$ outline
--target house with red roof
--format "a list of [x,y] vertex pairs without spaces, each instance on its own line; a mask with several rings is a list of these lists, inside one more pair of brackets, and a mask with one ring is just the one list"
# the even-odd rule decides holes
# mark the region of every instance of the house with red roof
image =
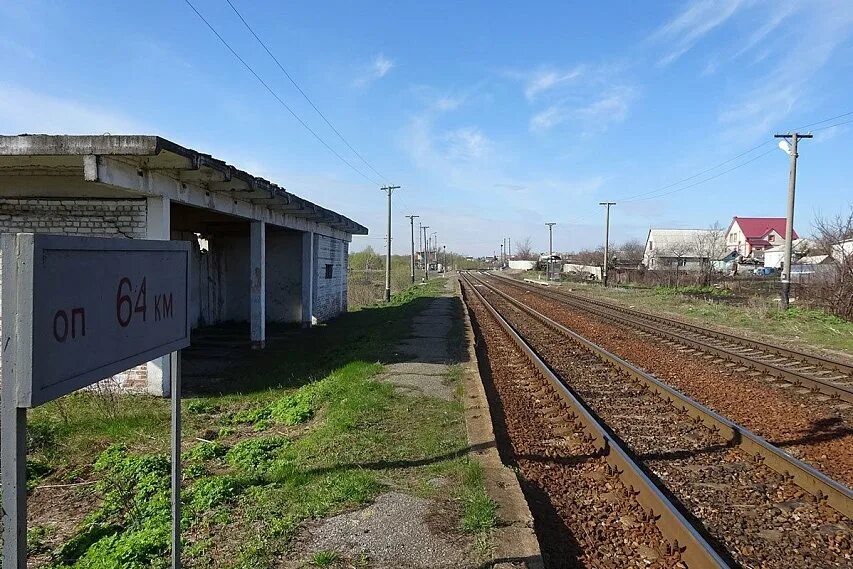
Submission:
[[[736,251],[741,255],[745,257],[752,255],[756,251],[760,251],[784,244],[787,223],[785,218],[751,217],[742,217],[734,216],[726,234],[726,248],[730,251]],[[797,233],[793,230],[793,239],[798,239]]]

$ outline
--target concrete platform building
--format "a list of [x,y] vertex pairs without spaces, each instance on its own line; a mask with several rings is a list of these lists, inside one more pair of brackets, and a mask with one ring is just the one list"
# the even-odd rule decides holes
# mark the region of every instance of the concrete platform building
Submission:
[[[190,308],[193,328],[227,322],[249,322],[252,347],[264,347],[267,321],[310,324],[329,319],[347,310],[347,252],[352,235],[367,235],[367,228],[340,214],[303,199],[270,182],[214,158],[156,136],[117,135],[87,136],[20,135],[0,137],[0,232],[33,232],[113,238],[185,240],[194,244],[190,270]],[[125,389],[163,395],[169,393],[170,355],[115,377]]]

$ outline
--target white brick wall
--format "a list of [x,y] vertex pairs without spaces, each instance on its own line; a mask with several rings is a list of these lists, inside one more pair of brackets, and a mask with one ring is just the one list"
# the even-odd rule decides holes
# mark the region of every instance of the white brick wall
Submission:
[[[315,235],[314,249],[315,253],[315,272],[314,276],[315,288],[315,296],[313,304],[314,316],[321,321],[335,317],[342,312],[346,311],[346,288],[347,276],[346,272],[347,242],[319,235]],[[332,265],[332,278],[326,278],[326,265]]]
[[[126,238],[144,238],[146,234],[146,219],[147,209],[145,200],[69,199],[36,199],[32,198],[10,199],[0,198],[0,233],[32,232],[95,237]],[[146,382],[146,366],[139,366],[115,376],[115,381],[125,389],[135,391],[144,391]]]

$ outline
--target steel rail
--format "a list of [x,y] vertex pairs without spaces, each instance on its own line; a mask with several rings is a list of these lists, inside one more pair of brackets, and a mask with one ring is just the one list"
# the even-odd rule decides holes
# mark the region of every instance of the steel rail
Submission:
[[853,517],[853,491],[822,473],[811,466],[788,454],[748,429],[733,422],[671,387],[652,375],[590,341],[563,325],[551,319],[478,278],[474,277],[479,283],[500,296],[517,308],[573,341],[605,362],[615,366],[621,371],[645,384],[676,407],[701,420],[708,426],[719,431],[722,438],[739,446],[750,454],[759,456],[768,467],[784,475],[790,476],[797,485],[848,518]]
[[652,481],[632,458],[619,439],[613,437],[609,432],[575,395],[571,389],[562,382],[514,328],[483,296],[467,278],[463,276],[464,290],[470,290],[513,341],[572,409],[568,421],[580,421],[586,432],[593,438],[592,443],[611,467],[618,473],[621,479],[648,513],[649,519],[653,520],[665,538],[669,540],[673,551],[681,551],[681,558],[692,568],[731,567]]
[[[684,322],[680,320],[625,307],[598,299],[593,299],[563,291],[551,291],[555,294],[579,300],[628,314],[632,314],[640,317],[687,330],[695,333],[713,337],[717,339],[753,348],[794,360],[819,366],[853,376],[853,365],[844,362],[833,358],[811,354],[794,349],[772,344],[765,342]],[[521,284],[515,279],[501,275],[494,274],[495,277]]]
[[[501,276],[497,279],[521,290],[529,290],[580,309],[620,323],[626,323],[645,332],[661,338],[672,340],[676,342],[759,371],[777,378],[789,381],[796,385],[805,386],[846,402],[853,404],[853,389],[807,374],[802,371],[759,359],[754,355],[746,355],[679,333],[679,331],[714,337],[725,334],[669,319],[562,292],[546,290],[521,283],[513,279]],[[786,351],[819,360],[829,362],[834,366],[847,366],[840,362],[829,360],[746,339],[743,346],[761,350],[760,345],[770,346],[775,350]],[[657,323],[672,326],[680,331],[665,330],[651,325],[641,319],[650,320]],[[620,313],[618,317],[608,311]],[[737,336],[726,335],[732,338],[741,338]],[[781,353],[773,352],[785,358]]]

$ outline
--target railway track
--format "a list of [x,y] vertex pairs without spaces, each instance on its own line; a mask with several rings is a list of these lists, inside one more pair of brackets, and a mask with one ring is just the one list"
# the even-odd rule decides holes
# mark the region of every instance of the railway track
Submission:
[[[601,440],[600,450],[620,449],[623,461],[633,461],[633,466],[613,465],[623,472],[639,470],[678,514],[671,519],[691,526],[680,529],[701,538],[717,552],[718,560],[694,560],[690,567],[712,566],[716,563],[754,567],[850,567],[851,513],[853,499],[849,490],[769,444],[762,439],[696,403],[642,371],[469,274],[463,278],[467,290],[485,304],[506,330],[550,379],[551,386],[572,402],[572,421],[580,417],[586,429]],[[627,484],[639,489],[639,495],[655,496],[655,490],[632,481]],[[702,551],[703,546],[699,540],[684,550]],[[661,530],[666,535],[677,522],[671,520]]]
[[853,367],[841,361],[811,354],[727,333],[709,329],[668,318],[561,291],[550,290],[538,285],[522,283],[514,279],[498,275],[491,275],[520,290],[534,290],[539,294],[565,303],[573,307],[596,315],[609,321],[628,326],[642,333],[653,336],[703,352],[709,356],[737,364],[776,379],[782,387],[799,386],[810,390],[820,397],[836,399],[847,406],[853,405]]

